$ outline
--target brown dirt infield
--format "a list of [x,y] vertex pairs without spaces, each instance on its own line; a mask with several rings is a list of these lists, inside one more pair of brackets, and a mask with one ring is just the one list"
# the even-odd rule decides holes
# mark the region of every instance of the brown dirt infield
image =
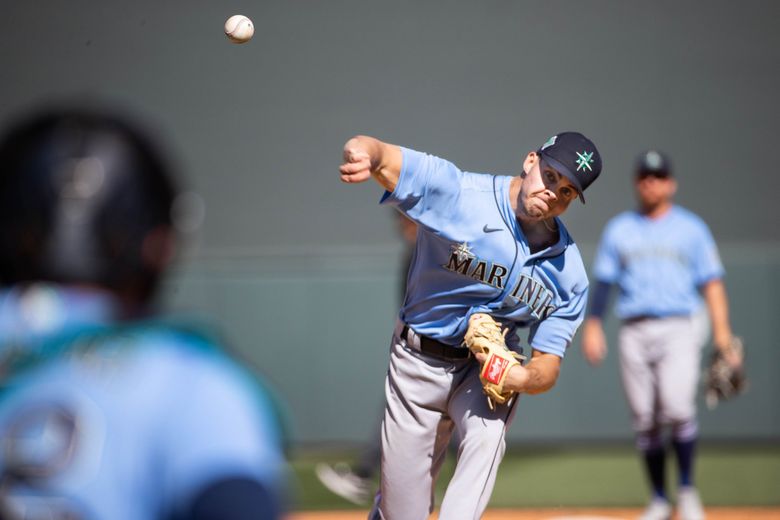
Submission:
[[[628,520],[637,518],[642,511],[638,509],[592,509],[550,508],[548,509],[494,509],[487,511],[481,520]],[[780,520],[780,508],[738,508],[712,507],[706,509],[707,520]],[[354,511],[300,512],[293,513],[289,520],[366,520],[367,511],[358,511]],[[430,520],[436,520],[435,513]]]

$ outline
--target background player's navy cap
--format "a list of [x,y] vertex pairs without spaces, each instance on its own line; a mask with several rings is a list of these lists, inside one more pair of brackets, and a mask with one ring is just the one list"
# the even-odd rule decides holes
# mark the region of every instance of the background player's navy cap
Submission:
[[672,172],[671,163],[668,158],[662,153],[656,150],[647,150],[638,156],[635,168],[635,172],[637,176],[641,176],[652,175],[658,177],[672,177]]
[[543,160],[574,184],[583,203],[585,202],[583,192],[600,175],[602,168],[602,161],[599,153],[593,142],[579,132],[563,132],[552,137],[540,147],[537,152]]

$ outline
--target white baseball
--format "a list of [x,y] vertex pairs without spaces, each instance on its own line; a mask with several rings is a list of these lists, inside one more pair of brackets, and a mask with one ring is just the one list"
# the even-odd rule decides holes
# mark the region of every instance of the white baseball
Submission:
[[226,35],[231,42],[236,43],[244,43],[250,40],[254,33],[254,26],[251,20],[247,17],[243,15],[238,14],[232,16],[225,21],[224,30]]

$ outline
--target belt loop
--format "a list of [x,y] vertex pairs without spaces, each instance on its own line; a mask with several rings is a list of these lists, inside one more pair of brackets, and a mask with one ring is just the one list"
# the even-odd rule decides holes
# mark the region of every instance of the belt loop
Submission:
[[404,341],[404,343],[409,343],[408,339],[408,335],[409,327],[399,318],[398,318],[395,325],[394,329],[394,333],[399,339]]
[[400,327],[397,326],[398,334],[399,338],[405,343],[406,347],[419,352],[422,352],[422,344],[423,336],[418,335],[410,326],[403,321],[399,320]]

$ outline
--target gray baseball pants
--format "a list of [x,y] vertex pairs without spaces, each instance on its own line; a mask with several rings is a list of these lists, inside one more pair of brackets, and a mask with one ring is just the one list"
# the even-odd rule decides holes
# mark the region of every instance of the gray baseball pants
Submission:
[[692,315],[629,320],[622,324],[619,335],[621,377],[633,418],[632,425],[635,432],[647,432],[668,424],[683,424],[696,420],[696,394],[700,373],[701,350],[708,336],[708,323],[706,314],[700,312]]
[[445,493],[438,515],[439,520],[460,520],[479,519],[486,508],[494,486],[498,467],[505,452],[505,433],[514,415],[513,400],[490,411],[479,380],[479,366],[473,358],[451,361],[440,360],[419,352],[417,336],[410,332],[408,340],[399,337],[403,324],[398,323],[393,337],[386,386],[386,405],[381,435],[382,451],[380,497],[374,516],[388,520],[426,520],[434,507],[434,485],[442,466],[453,429],[457,431],[459,441],[456,467]]

